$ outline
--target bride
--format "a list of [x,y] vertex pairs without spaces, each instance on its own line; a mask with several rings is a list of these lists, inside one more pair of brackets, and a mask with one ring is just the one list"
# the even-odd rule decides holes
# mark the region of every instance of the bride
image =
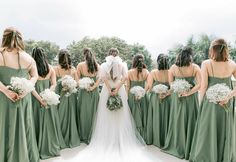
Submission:
[[[109,52],[109,56],[106,57],[106,62],[101,65],[100,73],[99,75],[101,79],[105,83],[102,89],[98,106],[97,116],[95,120],[93,132],[90,144],[75,157],[72,161],[75,162],[149,162],[150,158],[145,152],[145,145],[143,140],[135,129],[136,128],[128,105],[127,100],[127,94],[125,90],[124,83],[127,78],[127,73],[128,69],[126,63],[123,63],[121,59],[118,55],[118,50],[112,47]],[[120,95],[123,103],[123,107],[116,111],[110,111],[106,106],[109,95],[116,95],[116,94]],[[115,92],[110,90],[115,87]]]

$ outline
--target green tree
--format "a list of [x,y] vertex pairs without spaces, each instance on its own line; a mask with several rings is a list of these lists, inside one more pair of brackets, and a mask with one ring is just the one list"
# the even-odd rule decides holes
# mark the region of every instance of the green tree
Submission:
[[[151,65],[150,63],[152,62],[150,53],[148,51],[145,47],[145,46],[138,44],[131,45],[127,44],[127,42],[119,38],[115,37],[102,37],[98,39],[93,39],[88,37],[84,37],[81,41],[76,42],[74,41],[69,45],[67,47],[72,57],[72,61],[74,66],[75,66],[80,62],[84,60],[83,53],[83,49],[86,47],[91,48],[94,53],[99,64],[103,63],[104,62],[110,48],[114,47],[118,49],[120,53],[119,55],[122,59],[126,61],[128,65],[128,67],[131,67],[132,61],[133,56],[137,53],[141,53],[144,55],[145,59],[145,63],[147,63],[147,65]],[[152,68],[151,66],[148,68]]]
[[59,51],[60,47],[55,43],[47,41],[40,41],[30,40],[26,40],[25,43],[25,49],[27,53],[31,54],[33,49],[33,48],[37,46],[42,48],[44,49],[47,56],[48,61],[52,64],[53,63],[55,58]]

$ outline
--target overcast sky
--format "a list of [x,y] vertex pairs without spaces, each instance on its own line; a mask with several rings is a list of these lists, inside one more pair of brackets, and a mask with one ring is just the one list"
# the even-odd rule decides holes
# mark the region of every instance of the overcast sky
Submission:
[[116,36],[121,38],[132,44],[138,42],[146,46],[155,58],[158,53],[165,52],[177,43],[184,43],[189,36],[204,33],[224,38],[229,41],[236,41],[236,1],[232,0],[142,0],[1,0],[0,7],[0,31],[2,32],[6,27],[13,26],[20,30],[23,34],[24,39],[47,40],[55,42],[64,48],[74,40],[79,40],[86,36],[93,38],[97,38],[101,36]]

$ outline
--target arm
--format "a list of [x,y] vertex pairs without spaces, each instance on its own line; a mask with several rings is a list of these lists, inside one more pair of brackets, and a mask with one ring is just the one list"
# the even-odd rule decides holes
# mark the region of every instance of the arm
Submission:
[[200,69],[197,65],[193,65],[194,67],[194,71],[196,71],[195,80],[196,78],[196,85],[188,92],[182,94],[181,96],[186,96],[184,97],[189,96],[195,93],[200,89],[201,85],[201,73]]
[[127,81],[128,77],[128,74],[127,65],[122,65],[121,69],[122,67],[122,76],[121,80],[116,87],[115,92],[114,90],[114,95],[116,95],[123,84]]
[[50,68],[51,72],[50,81],[51,79],[51,84],[50,89],[53,91],[55,91],[56,85],[57,85],[56,76],[55,70],[51,67]]
[[43,100],[39,94],[38,94],[36,90],[35,89],[32,93],[34,97],[38,100],[43,107],[45,107],[47,105]]
[[34,84],[34,86],[37,81],[38,77],[38,73],[35,61],[34,61],[32,57],[32,62],[29,68],[30,80],[30,81]]
[[2,92],[4,94],[13,102],[17,101],[19,98],[18,94],[10,90],[1,82],[0,83],[0,92]]
[[78,64],[76,69],[78,78],[79,81],[81,75],[80,68],[80,64]]
[[201,75],[202,79],[201,82],[200,97],[200,102],[201,102],[206,92],[208,85],[208,76],[207,67],[205,62],[203,62],[201,68]]
[[148,92],[149,88],[148,81],[149,71],[147,70],[145,70],[145,75],[146,81],[145,88],[145,92]]
[[152,71],[151,74],[150,72],[147,78],[147,82],[148,90],[149,92],[152,88],[153,84],[153,75],[152,77],[153,73]]

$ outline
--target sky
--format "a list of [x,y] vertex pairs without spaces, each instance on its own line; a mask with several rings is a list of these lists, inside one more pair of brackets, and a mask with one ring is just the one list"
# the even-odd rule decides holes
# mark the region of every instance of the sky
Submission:
[[154,58],[160,53],[165,52],[179,43],[185,43],[188,38],[192,35],[197,36],[204,33],[224,38],[228,41],[232,42],[236,40],[236,0],[1,0],[0,11],[0,33],[7,27],[13,26],[22,32],[24,39],[45,40],[55,42],[63,48],[70,44],[73,40],[78,41],[87,36],[91,38],[98,38],[102,36],[116,36],[127,41],[129,44],[138,43],[145,45]]

